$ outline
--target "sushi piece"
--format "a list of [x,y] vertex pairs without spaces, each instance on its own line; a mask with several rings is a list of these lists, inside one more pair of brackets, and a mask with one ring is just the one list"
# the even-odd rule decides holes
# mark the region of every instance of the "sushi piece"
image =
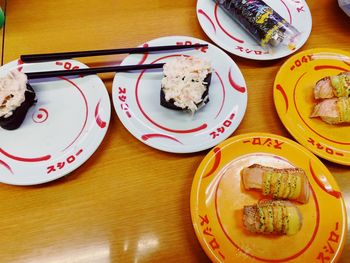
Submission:
[[296,206],[291,203],[287,201],[273,200],[264,200],[253,205],[243,206],[243,223],[245,228],[249,231],[254,233],[263,234],[290,235],[294,235],[301,229],[302,225],[302,216],[299,210]]
[[317,82],[314,88],[314,95],[315,99],[324,99],[338,97],[349,97],[350,93],[350,72],[344,72],[334,76],[328,76],[323,78],[318,81]]
[[312,118],[316,117],[320,117],[323,121],[329,124],[333,124],[350,123],[350,98],[346,97],[339,97],[341,98],[336,98],[326,99],[320,102],[315,105],[313,111],[310,116]]
[[261,191],[264,196],[270,196],[277,199],[286,199],[293,200],[297,201],[301,203],[307,203],[309,199],[310,193],[310,189],[307,177],[306,176],[304,170],[297,168],[289,168],[279,169],[271,167],[261,165],[257,164],[252,165],[244,168],[241,172],[243,185],[246,190],[257,189]]
[[279,46],[281,44],[285,44],[290,49],[295,49],[296,38],[300,35],[300,32],[283,18],[274,10],[262,0],[214,0],[228,15],[231,18],[244,28],[254,39],[259,45],[267,49]]
[[212,70],[209,60],[201,58],[180,56],[174,59],[165,64],[163,68],[164,76],[161,83],[160,100],[160,104],[165,107],[174,110],[195,112],[205,105],[209,102],[209,88],[211,80]]
[[23,122],[27,113],[28,109],[36,102],[35,97],[35,93],[33,89],[27,82],[27,77],[24,73],[14,70],[5,76],[0,78],[0,125],[3,129],[12,130],[17,129]]

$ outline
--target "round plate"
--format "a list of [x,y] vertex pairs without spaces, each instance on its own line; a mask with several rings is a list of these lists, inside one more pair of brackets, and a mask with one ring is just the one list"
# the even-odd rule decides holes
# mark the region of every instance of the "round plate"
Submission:
[[327,160],[346,165],[350,165],[350,125],[330,125],[324,122],[319,118],[309,118],[316,101],[313,96],[313,89],[316,82],[320,79],[324,77],[338,74],[345,71],[350,71],[350,53],[344,51],[331,49],[311,49],[299,53],[288,59],[281,67],[276,77],[274,87],[274,102],[279,116],[284,125],[293,136],[298,141],[317,155]]
[[[327,258],[330,262],[336,261],[340,256],[346,239],[347,219],[344,201],[337,185],[333,177],[324,165],[310,152],[298,144],[286,138],[271,134],[251,133],[233,137],[220,144],[207,154],[197,170],[193,182],[191,194],[191,215],[196,234],[203,248],[212,261],[217,262],[314,262]],[[301,168],[305,171],[311,186],[311,194],[309,202],[305,204],[294,203],[299,209],[303,217],[302,226],[299,232],[292,236],[268,235],[260,235],[251,233],[243,228],[243,205],[252,205],[265,197],[258,191],[246,191],[242,186],[240,173],[242,169],[255,163],[278,168],[297,167]]]
[[[94,152],[100,144],[104,137],[108,127],[110,116],[110,103],[108,94],[104,85],[100,78],[94,74],[90,76],[65,78],[67,77],[33,80],[29,82],[37,94],[37,102],[29,110],[23,123],[18,129],[11,131],[0,129],[0,182],[16,185],[33,185],[52,181],[71,172],[85,162]],[[86,68],[85,64],[72,60],[29,64],[21,64],[21,61],[15,61],[0,67],[0,75],[6,75],[8,71],[16,68],[25,72]]]
[[229,52],[236,55],[246,58],[258,60],[269,60],[276,59],[290,55],[300,48],[307,40],[311,32],[312,24],[311,14],[307,4],[304,0],[264,0],[269,5],[301,33],[296,44],[296,48],[292,50],[282,46],[270,51],[265,50],[238,24],[223,11],[214,0],[197,0],[197,15],[200,25],[208,36],[218,45]]
[[137,54],[128,56],[122,63],[122,65],[134,64],[163,63],[182,55],[187,56],[205,57],[211,60],[214,70],[209,90],[209,103],[193,115],[188,113],[165,108],[160,105],[160,96],[161,80],[163,76],[162,70],[146,70],[134,73],[117,73],[113,83],[113,103],[119,118],[126,128],[138,139],[148,145],[157,149],[169,152],[180,153],[196,152],[210,148],[230,136],[239,125],[244,115],[247,104],[247,90],[245,81],[238,67],[231,58],[218,48],[202,40],[184,36],[173,36],[156,39],[148,42],[143,46],[154,46],[203,43],[210,45],[205,48],[139,55]]

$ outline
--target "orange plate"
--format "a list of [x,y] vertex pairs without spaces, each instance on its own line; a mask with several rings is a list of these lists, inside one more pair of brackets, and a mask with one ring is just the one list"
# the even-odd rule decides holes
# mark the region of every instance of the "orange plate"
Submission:
[[[322,258],[334,263],[340,256],[346,239],[347,221],[344,201],[337,185],[333,177],[324,165],[310,152],[298,144],[286,138],[271,134],[251,133],[233,137],[225,141],[210,151],[201,163],[197,171],[193,182],[191,194],[191,215],[196,234],[203,248],[212,261],[217,262],[322,262]],[[311,190],[310,201],[306,204],[294,203],[300,210],[303,217],[302,229],[296,234],[291,236],[265,235],[254,234],[244,229],[242,219],[242,209],[244,205],[254,204],[265,197],[258,191],[247,191],[242,187],[240,172],[243,168],[256,163],[278,168],[297,167],[304,169],[310,182]]]
[[309,149],[318,156],[333,162],[345,165],[350,165],[350,124],[335,125],[331,125],[324,122],[319,118],[309,118],[316,101],[313,96],[313,88],[317,81],[327,76],[337,75],[342,72],[350,71],[350,53],[340,50],[323,48],[321,49],[313,49],[304,51],[297,54],[288,59],[281,67],[276,77],[274,87],[274,100],[276,109],[281,120],[284,125],[297,141]]

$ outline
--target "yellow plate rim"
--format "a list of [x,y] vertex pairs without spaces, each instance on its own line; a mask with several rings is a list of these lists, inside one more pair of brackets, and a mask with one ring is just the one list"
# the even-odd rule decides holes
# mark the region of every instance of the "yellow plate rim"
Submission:
[[[276,86],[279,83],[278,78],[281,73],[287,68],[287,65],[297,57],[300,57],[307,54],[314,53],[319,53],[323,52],[328,53],[333,53],[346,56],[350,58],[350,53],[344,50],[332,48],[314,48],[299,52],[288,58],[282,65],[279,69],[276,75],[273,86],[273,98],[276,110],[281,121],[284,126],[293,137],[301,144],[315,154],[320,157],[329,161],[343,165],[350,166],[350,157],[348,161],[346,158],[341,158],[336,155],[328,155],[326,152],[310,146],[304,136],[296,129],[294,125],[289,125],[285,112],[282,112],[282,109],[277,107],[276,103],[277,99],[277,95]],[[316,134],[318,138],[320,137]],[[350,145],[349,150],[350,152]]]
[[[270,137],[282,141],[290,146],[294,147],[302,152],[305,156],[309,158],[327,170],[330,176],[333,176],[326,166],[311,152],[303,146],[292,140],[282,136],[270,133],[265,133],[254,132],[250,133],[247,133],[234,136],[224,141],[215,147],[209,152],[205,156],[200,163],[196,171],[192,182],[190,198],[190,208],[192,224],[197,238],[200,244],[204,251],[211,261],[216,262],[220,262],[206,242],[202,237],[202,233],[199,228],[201,228],[197,222],[198,213],[198,204],[199,200],[197,199],[199,187],[201,182],[204,169],[202,168],[209,162],[211,157],[215,156],[217,148],[221,148],[221,153],[225,148],[232,144],[236,143],[242,140],[259,136],[260,137]],[[343,197],[341,197],[340,200],[343,212],[342,214],[344,225],[342,236],[342,240],[339,245],[338,252],[334,257],[332,262],[337,262],[342,254],[347,238],[348,220],[347,216],[346,207]],[[220,168],[211,176],[215,177],[220,171]],[[338,184],[336,180],[334,179],[335,186],[340,189]],[[260,151],[260,153],[269,153],[269,151]],[[219,165],[225,167],[227,162],[223,165]]]

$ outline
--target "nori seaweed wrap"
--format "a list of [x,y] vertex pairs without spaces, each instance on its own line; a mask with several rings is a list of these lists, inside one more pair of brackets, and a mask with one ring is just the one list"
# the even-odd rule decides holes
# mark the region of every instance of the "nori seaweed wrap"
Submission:
[[0,77],[0,125],[3,129],[12,130],[16,129],[22,124],[27,113],[29,108],[36,102],[36,96],[35,92],[31,86],[27,82],[27,77],[25,73],[15,70],[9,72],[6,76]]
[[263,0],[214,0],[225,12],[239,24],[264,48],[270,48],[275,47],[282,43],[286,44],[290,49],[294,49],[296,37],[300,34],[298,30],[290,24],[268,5]]
[[3,129],[12,130],[19,128],[21,124],[22,124],[29,109],[36,101],[35,98],[35,93],[32,87],[28,84],[27,85],[27,89],[25,92],[25,99],[21,104],[21,105],[14,110],[11,116],[7,117],[0,117],[0,125]]

